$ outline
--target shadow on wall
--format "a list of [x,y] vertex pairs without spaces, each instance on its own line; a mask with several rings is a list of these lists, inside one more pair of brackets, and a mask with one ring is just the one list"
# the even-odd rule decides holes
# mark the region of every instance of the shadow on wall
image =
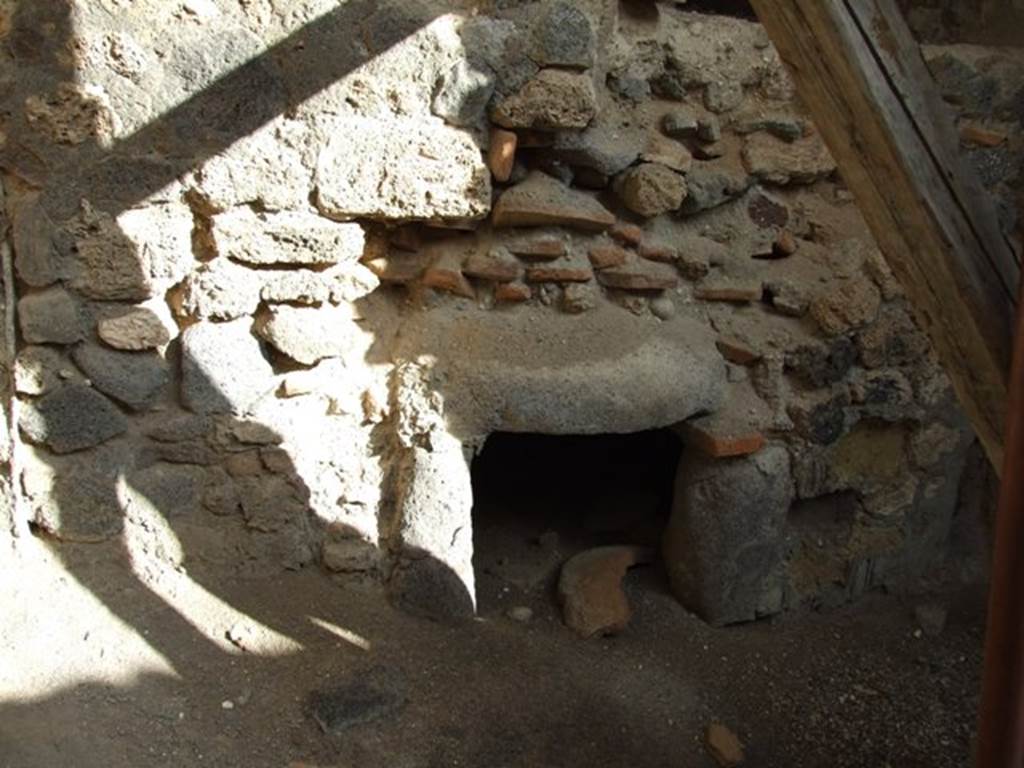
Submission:
[[[429,22],[431,17],[402,12],[372,0],[354,0],[337,6],[130,135],[104,142],[114,133],[87,89],[79,87],[73,63],[77,55],[72,3],[24,1],[18,5],[11,23],[3,75],[12,85],[16,109],[0,159],[13,198],[34,200],[35,234],[44,234],[77,217],[81,240],[42,245],[30,240],[14,243],[27,268],[18,272],[38,302],[35,320],[51,327],[45,338],[32,338],[33,317],[22,317],[20,346],[33,343],[41,355],[50,355],[53,329],[70,315],[90,317],[89,330],[59,340],[90,380],[75,372],[58,381],[39,382],[47,391],[22,411],[22,431],[30,442],[48,445],[54,452],[39,451],[48,467],[38,474],[45,526],[68,532],[72,541],[95,542],[118,536],[127,568],[98,569],[72,545],[61,543],[51,547],[71,575],[156,649],[182,678],[196,669],[230,663],[230,655],[198,629],[164,589],[162,568],[187,574],[200,587],[271,630],[287,633],[280,610],[242,589],[225,594],[214,566],[252,560],[267,556],[295,570],[319,559],[311,549],[325,525],[310,508],[310,491],[273,428],[238,416],[238,400],[209,378],[202,362],[184,354],[176,338],[162,355],[153,351],[115,352],[96,341],[94,320],[106,318],[103,301],[137,301],[158,282],[139,243],[119,228],[117,217],[145,201],[155,200],[180,177],[351,72]],[[446,565],[411,547],[405,557],[420,561],[422,578],[408,585],[412,603],[430,602],[416,591],[435,592],[429,581],[444,582],[439,591],[462,603],[453,612],[472,613],[473,599]],[[191,413],[168,419],[138,417],[178,388],[187,390]],[[68,285],[92,300],[84,310],[63,286]],[[79,246],[97,233],[95,253],[83,254]],[[365,46],[352,44],[355,29],[363,29]],[[150,439],[145,450],[137,450],[140,430]],[[245,388],[247,371],[237,371],[235,383]],[[71,270],[74,261],[87,261],[86,270]],[[247,344],[260,345],[249,332]]]
[[[113,217],[141,202],[279,116],[284,115],[426,25],[438,14],[415,2],[403,13],[376,0],[347,0],[283,38],[257,56],[215,79],[212,83],[128,136],[112,138],[112,125],[99,125],[98,98],[86,90],[70,88],[77,79],[74,58],[87,53],[76,49],[70,0],[40,3],[18,2],[11,25],[8,66],[18,70],[14,103],[35,97],[40,106],[28,123],[10,121],[8,139],[1,155],[4,170],[36,186],[46,187],[45,207],[50,216],[73,215],[84,197]],[[58,130],[55,111],[78,108],[76,122]],[[50,135],[35,129],[49,124],[56,129]],[[218,40],[229,55],[234,41]],[[365,44],[356,43],[355,32],[362,29]]]

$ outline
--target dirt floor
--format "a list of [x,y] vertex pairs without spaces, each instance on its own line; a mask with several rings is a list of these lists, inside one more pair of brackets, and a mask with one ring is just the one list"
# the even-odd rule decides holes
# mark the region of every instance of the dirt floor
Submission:
[[[0,648],[0,765],[6,768],[157,766],[425,768],[429,766],[617,766],[713,766],[701,740],[707,723],[720,720],[740,734],[751,766],[892,766],[901,768],[967,766],[974,732],[982,638],[983,594],[976,588],[943,593],[949,621],[937,637],[920,632],[913,609],[926,597],[870,596],[852,607],[712,630],[673,601],[656,567],[634,569],[626,580],[635,615],[627,631],[618,637],[580,640],[562,625],[547,577],[530,580],[523,547],[541,547],[512,533],[479,551],[480,618],[450,627],[406,615],[391,608],[378,588],[344,585],[313,569],[261,579],[239,579],[161,568],[115,545],[53,545],[31,538],[0,560],[3,629]],[[518,622],[506,614],[514,606],[530,607],[532,619]]]

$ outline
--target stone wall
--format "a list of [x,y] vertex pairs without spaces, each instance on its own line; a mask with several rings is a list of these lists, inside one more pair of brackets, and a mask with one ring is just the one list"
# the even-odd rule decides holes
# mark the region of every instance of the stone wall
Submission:
[[466,3],[237,0],[101,0],[68,4],[2,3],[5,191],[17,281],[18,354],[14,373],[25,452],[17,483],[34,526],[59,540],[94,541],[133,535],[171,567],[247,570],[312,567],[387,584],[400,603],[449,615],[473,611],[470,458],[494,430],[574,434],[631,431],[675,425],[686,446],[664,553],[675,593],[715,623],[747,620],[807,602],[842,600],[874,586],[903,583],[942,560],[970,435],[929,348],[763,31],[750,21],[687,13],[669,3]]

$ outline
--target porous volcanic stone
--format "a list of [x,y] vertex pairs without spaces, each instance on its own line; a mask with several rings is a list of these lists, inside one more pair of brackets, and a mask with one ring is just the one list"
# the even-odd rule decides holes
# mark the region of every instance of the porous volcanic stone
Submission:
[[352,348],[354,335],[361,332],[354,322],[350,310],[346,307],[336,307],[326,306],[317,308],[280,305],[272,308],[268,318],[259,327],[258,334],[278,350],[300,363],[311,365],[324,358],[342,356]]
[[193,264],[192,231],[194,224],[191,212],[185,204],[174,203],[153,205],[123,212],[115,220],[107,214],[91,210],[82,216],[86,220],[75,242],[77,258],[72,286],[86,297],[102,300],[140,301],[149,298],[183,278]]
[[597,99],[592,79],[587,75],[552,69],[544,69],[515,93],[500,102],[492,111],[491,120],[505,128],[533,128],[547,130],[581,129],[589,125],[597,113]]
[[317,187],[317,205],[325,215],[343,220],[358,217],[401,220],[478,219],[488,214],[491,199],[490,174],[476,145],[463,131],[425,120],[373,120],[362,118],[345,118],[338,121],[319,157],[315,179]]
[[19,350],[15,363],[13,373],[15,390],[20,394],[36,396],[45,394],[62,385],[65,380],[83,384],[81,375],[59,350],[53,347],[30,345]]
[[248,208],[238,208],[213,217],[211,233],[215,247],[220,255],[242,262],[259,265],[281,264],[292,265],[315,265],[358,261],[364,254],[365,236],[362,226],[353,222],[335,222],[320,216],[301,212],[258,213]]
[[40,292],[27,295],[18,301],[18,318],[22,334],[28,343],[45,343],[68,344],[76,342],[83,337],[83,323],[82,312],[79,302],[67,291],[59,287],[52,287]]
[[26,403],[21,408],[19,426],[30,442],[44,444],[56,453],[69,453],[96,446],[127,430],[127,421],[119,409],[96,390],[84,385],[69,385],[56,390],[34,402]]
[[221,323],[200,322],[187,328],[182,335],[182,395],[185,406],[196,413],[242,413],[261,396],[273,389],[275,382],[273,370],[264,355],[259,342],[251,332],[251,318],[242,318],[231,322]]
[[747,174],[740,169],[726,166],[720,166],[716,163],[697,164],[686,176],[687,194],[680,211],[685,214],[692,214],[719,206],[741,195],[750,187],[751,181]]
[[72,354],[74,361],[100,391],[136,411],[146,410],[155,403],[169,380],[169,372],[165,361],[155,352],[124,352],[107,349],[97,345],[85,344],[76,348]]
[[112,347],[123,350],[136,351],[155,348],[168,343],[171,337],[170,325],[151,308],[139,306],[131,308],[117,316],[100,319],[96,325],[99,338]]
[[129,447],[117,440],[85,452],[63,456],[42,456],[37,452],[25,451],[20,477],[26,502],[35,524],[52,536],[63,541],[98,542],[117,536],[123,529],[125,512],[119,490],[122,486],[125,469],[132,461]]
[[694,112],[688,108],[680,107],[672,110],[663,115],[661,122],[662,131],[668,136],[675,138],[690,138],[696,136],[698,129],[698,121]]
[[231,320],[252,314],[259,305],[261,289],[261,275],[256,271],[240,265],[227,258],[217,258],[201,265],[186,278],[177,309],[178,313],[200,319]]
[[544,4],[534,20],[531,37],[530,58],[539,65],[586,69],[594,65],[596,41],[590,18],[574,3],[567,0],[554,0]]
[[830,336],[843,334],[872,323],[877,316],[881,301],[880,293],[874,284],[864,279],[849,279],[843,281],[832,290],[827,291],[812,301],[810,305],[810,313],[824,333]]
[[460,58],[440,78],[432,102],[432,112],[442,118],[448,123],[457,126],[470,126],[479,122],[483,117],[486,106],[494,91],[496,75],[487,68],[474,65],[470,60]]
[[658,163],[644,163],[625,172],[616,179],[615,191],[628,209],[642,216],[651,217],[678,209],[681,205],[687,193],[686,183],[682,177],[667,167]]
[[563,132],[558,134],[550,151],[551,156],[574,169],[586,168],[592,170],[605,177],[613,176],[630,166],[639,156],[644,144],[644,137],[641,132],[633,128],[623,126],[615,122],[603,121],[599,118],[585,130],[581,132]]
[[755,177],[774,184],[808,184],[830,175],[836,168],[834,161],[819,137],[813,136],[790,142],[784,141],[766,133],[757,133],[748,137],[743,150],[743,159],[748,171]]

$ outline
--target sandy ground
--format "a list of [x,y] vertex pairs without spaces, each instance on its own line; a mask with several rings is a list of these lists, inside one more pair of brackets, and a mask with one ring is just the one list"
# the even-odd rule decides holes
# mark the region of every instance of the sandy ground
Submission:
[[[940,636],[921,634],[912,610],[921,600],[874,594],[852,607],[721,629],[708,628],[673,601],[657,568],[635,569],[626,584],[635,613],[629,629],[619,637],[581,640],[562,626],[548,580],[531,588],[514,567],[525,544],[513,533],[480,551],[480,618],[451,627],[411,617],[391,608],[378,588],[346,586],[315,570],[250,580],[141,567],[114,545],[55,546],[32,538],[0,557],[0,616],[0,765],[5,768],[159,766],[286,766],[424,768],[428,766],[695,766],[713,766],[702,744],[703,729],[714,719],[730,725],[746,744],[748,766],[967,766],[974,732],[982,640],[983,594],[976,588],[944,592],[950,618]],[[311,702],[359,683],[382,700],[350,702],[349,714],[379,713],[373,720],[328,733],[317,723]],[[526,605],[534,611],[530,622],[518,622],[505,615],[509,607]]]

